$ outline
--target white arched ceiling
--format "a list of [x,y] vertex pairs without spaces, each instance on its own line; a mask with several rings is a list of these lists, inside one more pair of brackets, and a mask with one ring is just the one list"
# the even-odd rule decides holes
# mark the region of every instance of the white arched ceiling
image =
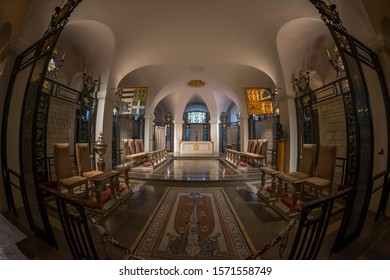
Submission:
[[331,54],[334,44],[334,43],[329,30],[321,20],[317,19],[304,18],[291,21],[285,24],[278,33],[277,40],[277,44],[284,77],[286,84],[286,94],[295,98],[296,93],[294,89],[293,79],[298,77],[299,71],[307,69],[316,71],[314,72],[322,78],[316,78],[316,84],[311,85],[313,89],[319,87],[324,83],[323,78],[329,66],[327,54],[327,49]]
[[185,109],[185,112],[196,111],[209,112],[208,106],[200,96],[196,94],[194,94],[190,99]]
[[[309,1],[295,0],[264,1],[258,0],[246,0],[244,5],[236,0],[188,0],[184,2],[180,0],[150,1],[134,0],[117,0],[113,2],[105,0],[84,0],[77,7],[71,16],[68,25],[74,22],[83,21],[99,22],[112,31],[113,35],[109,35],[107,39],[114,37],[116,42],[113,60],[113,67],[109,67],[110,77],[108,88],[117,87],[119,83],[129,72],[151,65],[182,65],[187,69],[192,65],[205,67],[224,64],[244,65],[258,69],[265,73],[277,87],[285,88],[285,84],[291,85],[291,77],[286,75],[286,68],[280,64],[286,64],[280,56],[280,45],[277,41],[278,34],[287,24],[299,19],[320,18],[319,13]],[[368,18],[361,0],[334,0],[341,18],[349,31],[364,42],[374,34],[371,26],[366,24]],[[63,1],[36,0],[29,7],[22,34],[33,42],[40,38],[48,26],[56,5],[60,5]],[[86,42],[86,46],[97,51],[107,38],[93,45]],[[75,34],[83,42],[88,41]],[[293,44],[285,48],[296,48]],[[93,59],[103,59],[99,56]]]
[[[66,25],[57,44],[60,57],[66,52],[65,60],[59,76],[59,80],[64,83],[79,89],[81,84],[76,85],[75,77],[81,77],[83,72],[86,70],[94,75],[94,78],[101,78],[101,83],[100,88],[104,90],[107,88],[115,49],[115,38],[110,28],[100,22],[88,20],[83,20],[70,23]],[[81,79],[77,80],[80,84]]]
[[283,84],[276,44],[276,33],[287,21],[304,16],[318,17],[318,13],[309,1],[293,0],[264,1],[254,0],[246,0],[244,5],[234,0],[219,0],[207,1],[189,0],[184,2],[179,0],[151,1],[129,0],[117,0],[113,3],[105,0],[98,0],[90,1],[86,0],[79,5],[72,16],[71,21],[88,19],[102,22],[112,29],[117,39],[117,43],[110,85],[118,85],[123,78],[130,72],[151,65],[183,65],[187,69],[191,66],[201,66],[206,67],[220,64],[244,65],[258,69],[270,77],[274,84]]
[[[181,115],[188,101],[193,94],[199,94],[208,104],[216,118],[231,100],[243,116],[247,115],[244,93],[244,87],[259,87],[280,88],[281,105],[287,108],[280,113],[288,118],[294,115],[294,106],[292,97],[288,99],[288,106],[282,103],[284,95],[295,96],[293,88],[292,75],[307,65],[324,80],[332,70],[327,61],[326,49],[332,50],[333,44],[325,24],[321,20],[317,9],[307,0],[279,0],[275,1],[253,0],[238,1],[234,0],[166,0],[162,1],[126,0],[84,0],[74,11],[65,27],[64,33],[74,23],[88,21],[102,24],[101,29],[88,26],[78,29],[74,25],[68,37],[60,38],[66,47],[66,39],[71,41],[75,47],[74,53],[80,50],[78,60],[73,62],[80,68],[80,62],[95,63],[90,69],[103,76],[109,76],[108,80],[101,85],[103,91],[116,87],[135,86],[145,86],[149,88],[149,96],[147,102],[147,114],[151,117],[159,101]],[[364,43],[376,34],[368,20],[362,0],[332,0],[347,30]],[[34,0],[29,8],[21,35],[35,43],[47,29],[56,5],[60,5],[63,1]],[[205,79],[206,87],[196,89],[185,86],[189,79]],[[105,120],[106,129],[110,134],[112,122],[108,103],[105,117],[103,111],[100,120]],[[193,66],[203,71],[190,71]],[[66,79],[71,80],[71,72]],[[295,121],[291,117],[290,124]]]
[[[212,100],[211,102],[216,103],[215,108],[210,110],[212,118],[217,119],[222,112],[227,110],[232,103],[236,104],[240,111],[246,114],[246,102],[244,92],[244,87],[265,87],[274,88],[275,86],[271,78],[261,71],[252,67],[242,65],[220,64],[221,65],[199,66],[194,66],[190,67],[181,65],[154,65],[146,66],[128,73],[120,82],[118,87],[137,87],[148,86],[148,94],[146,114],[151,114],[155,109],[157,105],[162,103],[166,111],[170,111],[175,115],[181,116],[187,103],[193,94],[202,95],[203,100]],[[196,88],[188,85],[191,80],[200,80],[204,82],[205,86]]]

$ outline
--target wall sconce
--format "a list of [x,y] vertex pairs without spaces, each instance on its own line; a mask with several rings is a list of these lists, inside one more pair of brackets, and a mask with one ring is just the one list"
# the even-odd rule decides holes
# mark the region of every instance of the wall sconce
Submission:
[[297,87],[298,92],[298,96],[300,96],[307,93],[311,91],[310,84],[310,73],[306,68],[305,72],[304,70],[299,71],[299,77],[294,79],[294,81]]

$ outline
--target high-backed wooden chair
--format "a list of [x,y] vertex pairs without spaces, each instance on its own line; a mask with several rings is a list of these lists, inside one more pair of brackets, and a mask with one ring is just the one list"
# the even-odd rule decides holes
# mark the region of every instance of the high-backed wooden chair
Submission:
[[95,170],[91,168],[91,163],[89,145],[88,143],[76,143],[76,155],[77,165],[78,175],[89,179],[94,176],[104,173],[103,171]]
[[258,142],[256,149],[254,154],[250,155],[251,160],[252,158],[253,164],[254,166],[258,167],[263,166],[267,166],[267,156],[268,144],[268,140],[266,139],[259,139]]
[[301,179],[312,177],[314,174],[315,169],[316,151],[316,144],[304,144],[303,146],[301,159],[300,160],[299,167],[298,171],[292,172],[288,172],[287,174],[294,177]]
[[337,151],[337,146],[333,145],[321,145],[320,148],[318,161],[315,176],[303,179],[304,181],[303,185],[316,190],[317,195],[319,190],[322,195],[323,190],[328,190],[328,194],[330,195],[332,190],[333,179],[335,170]]
[[84,177],[78,176],[73,174],[73,170],[71,162],[70,153],[69,143],[57,143],[53,145],[54,161],[57,181],[59,190],[63,187],[67,189],[69,194],[72,195],[74,194],[74,188],[83,186],[87,187],[88,179]]
[[255,139],[250,139],[249,138],[248,143],[247,151],[241,154],[243,161],[249,164],[250,164],[250,158],[249,156],[255,152],[257,144],[257,140]]
[[[290,206],[290,214],[293,215],[297,212],[297,203],[301,196],[303,183],[302,179],[306,178],[313,177],[314,173],[315,166],[316,150],[316,144],[304,144],[303,146],[301,158],[298,171],[294,172],[280,173],[272,172],[272,169],[264,168],[260,168],[263,173],[263,178],[265,174],[270,174],[273,178],[271,188],[266,189],[271,193],[271,197],[278,197]],[[276,177],[279,182],[276,189]],[[288,191],[288,185],[293,187]]]

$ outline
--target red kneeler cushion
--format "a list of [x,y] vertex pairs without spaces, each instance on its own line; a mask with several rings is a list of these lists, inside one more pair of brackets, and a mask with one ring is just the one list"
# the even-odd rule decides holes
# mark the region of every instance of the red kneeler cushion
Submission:
[[242,167],[246,167],[247,165],[247,163],[240,161],[239,165]]
[[[279,191],[279,194],[277,191],[276,195],[280,197],[284,197],[288,196],[288,193],[284,191]],[[265,189],[270,193],[272,193],[272,188],[273,187],[269,186]]]
[[[286,196],[282,198],[282,202],[288,206],[289,207],[291,207],[292,199],[292,197],[290,196]],[[298,200],[296,204],[295,209],[299,212],[301,212],[303,207],[303,202],[302,200]]]
[[[104,204],[110,200],[111,198],[111,191],[109,187],[107,187],[105,191],[101,193],[101,203]],[[91,197],[86,201],[85,205],[86,207],[94,209],[97,208],[97,202],[95,197]],[[121,187],[122,189],[123,191],[123,187]]]
[[[111,190],[108,186],[105,191],[103,193],[104,195],[111,196],[112,194],[111,195]],[[120,192],[124,191],[124,187],[122,186],[120,186],[119,191]]]

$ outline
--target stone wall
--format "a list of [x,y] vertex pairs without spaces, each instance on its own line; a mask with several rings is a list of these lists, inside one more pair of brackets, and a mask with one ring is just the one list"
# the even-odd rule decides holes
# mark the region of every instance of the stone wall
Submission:
[[53,143],[70,143],[70,152],[72,156],[74,153],[75,125],[76,119],[75,121],[76,111],[77,105],[65,102],[52,97],[50,104],[48,119],[47,134],[47,153],[48,157],[53,155]]
[[[328,144],[337,146],[337,157],[344,158],[347,156],[347,139],[345,116],[343,102],[340,97],[321,103],[315,107],[318,111],[319,139],[319,144]],[[342,167],[336,167],[335,174],[334,182],[338,185],[341,181],[342,171]],[[342,160],[337,160],[336,162],[337,166],[342,164]]]
[[273,118],[268,119],[264,120],[258,123],[260,123],[261,138],[264,139],[268,139],[268,145],[267,162],[268,166],[272,166],[272,154],[271,150],[273,150],[274,149],[273,144],[274,134],[273,134],[275,123],[275,119]]
[[346,128],[344,108],[343,103],[341,98],[337,98],[332,102],[328,102],[321,104],[317,107],[319,119],[318,120],[319,124],[320,144],[329,144],[337,146],[337,157],[345,157],[346,155],[347,144],[346,139]]

